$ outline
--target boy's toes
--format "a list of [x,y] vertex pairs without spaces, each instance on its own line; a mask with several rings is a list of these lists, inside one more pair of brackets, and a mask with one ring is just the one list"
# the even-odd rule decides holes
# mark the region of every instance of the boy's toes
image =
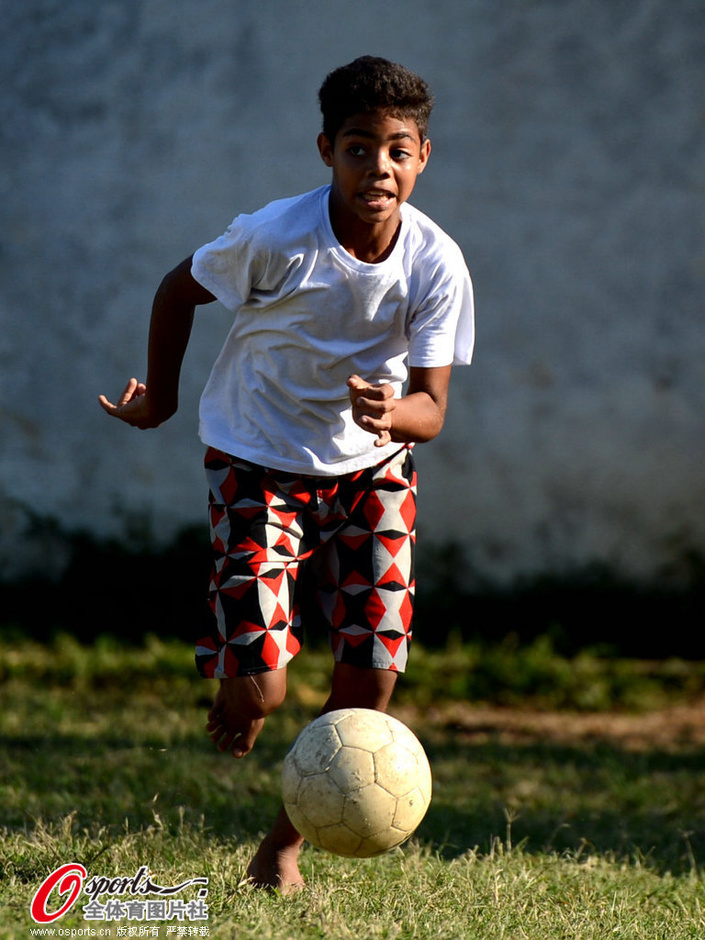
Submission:
[[224,753],[230,751],[235,758],[242,758],[251,751],[258,735],[264,723],[264,720],[256,720],[248,723],[247,727],[243,728],[233,729],[217,719],[213,719],[205,726],[210,738],[220,752]]
[[240,732],[233,732],[219,716],[210,717],[206,725],[206,730],[212,742],[221,750],[227,749],[229,743],[234,737],[239,736]]
[[244,757],[251,751],[258,736],[264,724],[264,720],[254,720],[246,731],[242,731],[234,736],[225,749],[231,751],[233,757],[238,758]]
[[218,732],[210,735],[211,740],[220,752],[227,752],[242,736],[242,732],[230,733],[221,728]]
[[209,724],[206,729],[212,742],[220,752],[227,752],[231,747],[243,737],[243,732],[239,730],[233,730],[223,725],[219,724],[213,726]]

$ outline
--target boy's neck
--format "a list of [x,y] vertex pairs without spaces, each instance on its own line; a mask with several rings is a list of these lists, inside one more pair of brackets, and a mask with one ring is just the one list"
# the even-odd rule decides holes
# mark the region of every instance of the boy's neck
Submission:
[[369,225],[357,220],[347,218],[336,209],[334,194],[332,192],[329,204],[329,215],[332,229],[341,246],[353,257],[365,263],[375,264],[383,262],[390,256],[396,244],[401,226],[401,213],[397,212],[394,216],[381,225]]

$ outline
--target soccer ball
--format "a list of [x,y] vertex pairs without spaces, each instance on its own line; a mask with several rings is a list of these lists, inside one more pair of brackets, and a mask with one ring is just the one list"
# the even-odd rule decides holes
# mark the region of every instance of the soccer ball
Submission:
[[330,712],[319,717],[302,730],[284,760],[282,775],[283,802],[292,823],[303,837],[318,847],[338,855],[363,858],[381,854],[407,840],[424,817],[431,799],[432,781],[428,759],[418,739],[402,722],[379,711],[359,708],[349,708]]

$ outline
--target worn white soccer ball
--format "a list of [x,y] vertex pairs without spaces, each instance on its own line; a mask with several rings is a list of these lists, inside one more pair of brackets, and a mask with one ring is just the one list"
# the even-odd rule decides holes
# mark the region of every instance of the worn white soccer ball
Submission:
[[303,729],[285,758],[282,774],[283,801],[291,822],[305,839],[317,846],[337,855],[362,858],[378,855],[404,842],[420,824],[431,801],[432,781],[430,765],[420,742],[410,729],[399,720],[378,711],[359,708],[347,708],[324,714]]

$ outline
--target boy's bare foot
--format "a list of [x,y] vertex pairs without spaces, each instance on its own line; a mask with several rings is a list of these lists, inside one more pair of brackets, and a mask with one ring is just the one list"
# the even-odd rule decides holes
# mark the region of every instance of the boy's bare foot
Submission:
[[250,752],[264,724],[264,717],[250,717],[244,712],[241,692],[237,685],[243,681],[239,679],[225,679],[221,682],[212,707],[209,712],[206,729],[212,741],[221,752],[231,751],[234,758],[241,758]]
[[299,870],[298,863],[299,845],[277,847],[271,842],[270,837],[266,837],[263,841],[247,869],[248,882],[256,887],[279,891],[283,896],[305,888],[306,884]]
[[247,882],[257,887],[272,890],[277,890],[282,894],[289,894],[305,887],[305,881],[299,870],[298,863],[298,855],[304,840],[292,825],[284,808],[282,807],[269,833],[265,836],[247,870]]
[[242,758],[251,750],[264,724],[264,719],[283,703],[286,693],[287,669],[283,668],[259,674],[221,679],[212,707],[208,714],[207,732],[220,751],[230,751],[235,758]]

